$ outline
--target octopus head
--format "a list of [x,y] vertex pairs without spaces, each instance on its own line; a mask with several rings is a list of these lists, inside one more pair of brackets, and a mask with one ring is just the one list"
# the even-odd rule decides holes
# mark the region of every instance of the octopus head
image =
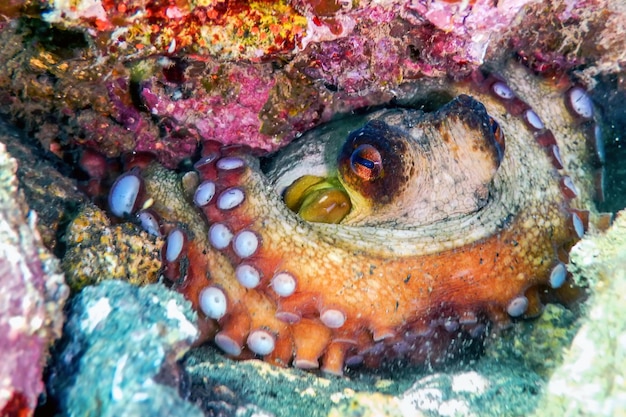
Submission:
[[365,226],[369,225],[418,226],[429,224],[456,216],[467,215],[479,210],[489,203],[491,185],[504,156],[504,139],[497,123],[487,112],[482,104],[468,95],[460,95],[433,113],[427,113],[412,109],[391,109],[379,111],[368,117],[363,125],[341,137],[334,135],[326,142],[332,155],[326,149],[327,161],[334,162],[334,167],[327,167],[325,177],[308,173],[299,177],[284,190],[286,205],[309,221]]

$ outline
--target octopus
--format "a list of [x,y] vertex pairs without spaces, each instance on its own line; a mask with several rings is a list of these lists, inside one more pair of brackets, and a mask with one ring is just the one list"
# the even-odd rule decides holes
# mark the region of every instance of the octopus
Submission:
[[436,364],[456,358],[483,341],[487,333],[508,327],[517,320],[540,315],[544,304],[572,292],[567,269],[569,249],[590,229],[608,220],[594,209],[594,198],[601,198],[603,150],[600,124],[596,123],[593,104],[585,89],[564,77],[538,78],[514,61],[478,70],[465,80],[432,79],[404,86],[405,102],[316,128],[269,158],[261,158],[248,148],[206,141],[192,171],[177,175],[153,163],[136,163],[112,185],[108,208],[114,216],[134,219],[152,234],[165,236],[162,273],[166,282],[186,297],[198,312],[203,342],[210,341],[233,359],[261,358],[274,364],[342,375],[347,366],[377,367],[389,360]]

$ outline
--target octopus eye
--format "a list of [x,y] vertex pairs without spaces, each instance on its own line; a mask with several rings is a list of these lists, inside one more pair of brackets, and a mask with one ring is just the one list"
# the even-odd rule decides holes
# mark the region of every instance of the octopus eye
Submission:
[[368,144],[364,144],[357,147],[353,152],[350,158],[350,166],[353,172],[360,178],[367,181],[372,181],[380,177],[383,171],[381,153],[374,147]]

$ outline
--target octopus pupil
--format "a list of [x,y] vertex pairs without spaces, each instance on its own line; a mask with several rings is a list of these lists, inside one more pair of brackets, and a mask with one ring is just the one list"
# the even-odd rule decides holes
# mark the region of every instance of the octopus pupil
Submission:
[[364,180],[370,181],[374,180],[380,176],[382,168],[382,158],[378,150],[374,147],[368,144],[364,144],[358,146],[352,153],[350,160],[351,169],[357,176]]
[[353,159],[354,164],[359,164],[370,170],[374,169],[375,165],[374,161],[369,160],[358,155],[356,155]]

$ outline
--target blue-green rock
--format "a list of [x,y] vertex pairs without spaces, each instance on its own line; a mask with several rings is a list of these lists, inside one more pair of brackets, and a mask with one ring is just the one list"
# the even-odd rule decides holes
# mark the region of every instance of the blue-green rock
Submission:
[[[200,410],[194,405],[182,399],[178,394],[177,361],[186,352],[197,335],[195,324],[196,318],[189,303],[180,295],[169,290],[161,285],[138,287],[119,281],[106,281],[97,286],[86,288],[72,301],[64,334],[64,342],[60,345],[50,372],[49,390],[58,403],[62,414],[70,416],[202,416]],[[157,381],[171,381],[171,387]]]

